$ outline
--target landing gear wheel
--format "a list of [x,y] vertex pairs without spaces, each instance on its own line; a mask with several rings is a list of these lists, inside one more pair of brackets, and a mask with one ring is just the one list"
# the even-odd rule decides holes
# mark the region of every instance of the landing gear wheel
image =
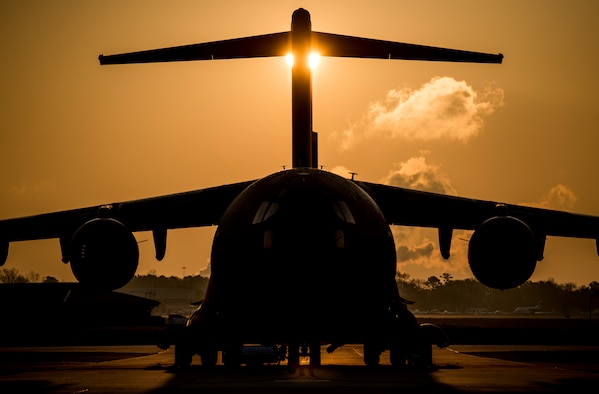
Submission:
[[314,367],[322,365],[321,364],[321,360],[320,345],[317,343],[315,343],[309,346],[310,366],[310,367]]
[[365,344],[364,347],[364,362],[366,366],[373,367],[378,366],[380,362],[380,351],[374,346],[370,344]]
[[229,368],[237,368],[241,366],[241,361],[242,345],[235,346],[228,346],[223,349],[222,360],[224,365]]
[[200,358],[202,366],[207,367],[213,367],[216,365],[218,358],[218,352],[216,349],[212,348],[205,348],[207,349],[203,349],[200,353]]
[[295,373],[300,363],[300,358],[299,347],[294,345],[290,345],[288,348],[288,365],[287,370],[288,368],[289,373]]
[[401,368],[406,367],[409,363],[409,353],[397,346],[390,349],[390,361],[393,366]]
[[187,345],[183,343],[177,343],[175,347],[175,367],[184,368],[191,366],[193,353]]
[[429,367],[433,365],[432,360],[432,345],[426,341],[422,341],[418,345],[416,351],[411,356],[410,360],[410,364],[415,367],[422,368]]

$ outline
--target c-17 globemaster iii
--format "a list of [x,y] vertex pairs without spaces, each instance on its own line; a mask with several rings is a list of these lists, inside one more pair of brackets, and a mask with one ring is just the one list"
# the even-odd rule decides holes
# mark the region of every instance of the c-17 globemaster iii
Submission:
[[165,256],[168,229],[217,225],[211,253],[211,276],[203,303],[193,315],[176,348],[176,364],[185,366],[197,352],[206,366],[216,364],[219,350],[226,365],[240,365],[245,344],[262,344],[277,349],[292,369],[297,366],[303,348],[314,366],[320,363],[320,346],[327,344],[330,351],[345,343],[364,344],[364,363],[378,365],[381,352],[388,350],[394,366],[430,361],[430,343],[446,344],[443,334],[431,325],[419,325],[401,297],[396,284],[396,249],[390,225],[416,226],[438,228],[441,255],[448,259],[453,229],[475,230],[469,242],[468,260],[474,276],[489,288],[508,289],[527,282],[543,255],[546,236],[590,238],[599,243],[599,217],[431,193],[344,178],[318,168],[317,136],[312,127],[311,71],[307,60],[314,49],[322,56],[457,62],[502,63],[503,55],[432,47],[312,31],[309,12],[300,8],[293,13],[290,31],[242,38],[98,57],[102,65],[113,64],[247,58],[293,55],[292,78],[292,168],[254,180],[181,193],[0,221],[0,261],[6,262],[10,242],[58,237],[64,262],[70,262],[73,273],[82,286],[104,291],[123,287],[136,272],[139,255],[133,232],[152,231],[158,261]]

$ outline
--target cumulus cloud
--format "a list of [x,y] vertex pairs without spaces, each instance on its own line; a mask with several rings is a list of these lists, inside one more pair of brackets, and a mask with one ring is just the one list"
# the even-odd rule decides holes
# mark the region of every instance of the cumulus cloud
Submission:
[[394,167],[383,181],[384,184],[395,186],[439,193],[449,194],[453,195],[457,194],[455,190],[452,186],[449,178],[442,172],[438,166],[427,163],[424,156],[410,158],[406,161],[394,164]]
[[464,241],[470,237],[470,232],[458,230],[454,231],[451,248],[451,257],[447,260],[443,259],[439,250],[437,229],[427,228],[396,226],[391,226],[396,246],[398,272],[409,274],[411,277],[424,279],[432,275],[438,276],[446,272],[452,274],[454,278],[463,278],[472,276],[467,260],[468,242]]
[[416,260],[422,257],[430,258],[435,248],[432,242],[427,243],[419,246],[417,245],[412,247],[411,249],[404,245],[399,246],[397,249],[397,261],[401,263],[412,260]]
[[[359,121],[353,123],[339,135],[341,150],[348,149],[361,140],[379,138],[394,140],[398,139],[423,141],[448,140],[466,143],[479,134],[484,129],[484,119],[503,105],[504,91],[491,85],[480,91],[476,91],[464,81],[459,81],[449,77],[436,77],[418,89],[395,89],[388,92],[385,98],[370,105],[365,114]],[[445,272],[451,273],[455,278],[472,277],[467,261],[467,253],[468,243],[463,241],[470,237],[470,231],[454,231],[450,259],[444,260],[441,256],[439,250],[437,230],[429,228],[393,226],[392,230],[396,245],[398,270],[416,277],[426,277],[432,275],[440,275]],[[395,186],[451,195],[457,195],[449,177],[441,171],[440,167],[430,163],[421,155],[395,164],[381,183]]]
[[372,103],[361,120],[352,124],[342,132],[341,149],[347,149],[363,138],[382,137],[392,139],[400,138],[427,141],[438,139],[446,139],[466,142],[480,133],[484,125],[483,117],[492,113],[503,104],[503,89],[488,86],[483,92],[477,92],[464,81],[458,81],[450,77],[436,77],[417,90],[405,88],[390,90],[384,100]]
[[347,167],[343,166],[335,166],[329,171],[335,174],[345,178],[349,178],[352,172]]
[[[406,226],[391,226],[396,248],[398,272],[409,274],[413,278],[419,278],[424,279],[433,275],[438,276],[447,272],[457,279],[472,277],[467,260],[468,241],[472,231],[454,230],[451,249],[451,256],[447,261],[440,255],[437,229]],[[396,163],[385,178],[379,180],[383,184],[451,195],[457,195],[457,190],[452,186],[451,179],[442,170],[440,166],[429,162],[425,156],[428,152],[421,152],[421,155],[412,157],[402,162]],[[336,166],[330,171],[348,179],[350,170],[346,167]]]
[[560,210],[571,210],[574,208],[577,198],[574,192],[566,186],[562,184],[558,184],[554,186],[537,201],[526,203],[521,203],[524,205],[542,208]]
[[[392,231],[396,245],[398,272],[407,273],[412,277],[425,278],[432,275],[440,275],[445,272],[451,273],[455,278],[471,277],[471,273],[467,263],[467,243],[460,239],[469,239],[469,234],[464,231],[454,231],[451,252],[452,257],[448,260],[443,260],[439,250],[437,229],[402,226],[392,226]],[[450,178],[442,172],[439,166],[429,163],[424,156],[410,158],[404,162],[396,163],[382,183],[395,186],[453,195],[458,194],[451,184]]]

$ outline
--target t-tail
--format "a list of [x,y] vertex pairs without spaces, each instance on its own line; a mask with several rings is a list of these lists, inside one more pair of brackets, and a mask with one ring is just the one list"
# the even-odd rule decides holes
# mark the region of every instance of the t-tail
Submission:
[[308,58],[313,51],[322,56],[385,59],[462,62],[487,63],[502,63],[503,54],[492,54],[426,46],[326,33],[312,31],[309,11],[299,8],[292,14],[291,31],[219,41],[120,54],[99,57],[100,65],[117,64],[229,59],[282,56],[293,54],[292,79],[292,164],[294,168],[318,166],[317,136],[312,127],[312,94],[311,71]]

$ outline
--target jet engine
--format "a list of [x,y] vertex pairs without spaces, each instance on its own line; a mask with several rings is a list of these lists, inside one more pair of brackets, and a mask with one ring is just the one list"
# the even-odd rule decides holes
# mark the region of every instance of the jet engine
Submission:
[[475,231],[470,240],[468,254],[469,264],[473,274],[480,282],[489,287],[503,290],[519,286],[527,281],[535,270],[537,258],[537,243],[534,233],[526,223],[514,217],[508,216],[496,216],[486,220]]
[[129,282],[136,272],[139,258],[139,251],[137,243],[132,233],[127,227],[117,220],[108,218],[97,218],[84,223],[74,234],[71,240],[69,257],[72,271],[74,275],[83,286],[97,290],[109,291],[120,288]]

